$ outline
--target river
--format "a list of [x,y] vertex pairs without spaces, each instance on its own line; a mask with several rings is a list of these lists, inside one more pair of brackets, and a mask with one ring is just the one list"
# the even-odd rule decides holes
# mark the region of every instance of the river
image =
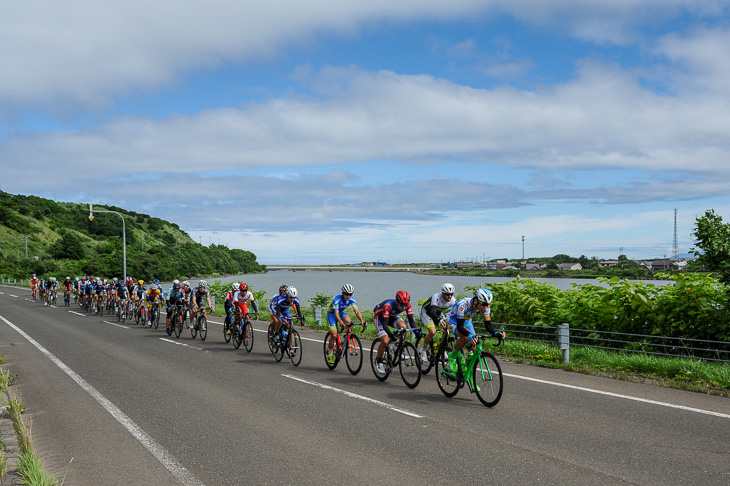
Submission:
[[[298,290],[301,303],[306,307],[310,304],[309,299],[319,293],[332,296],[339,294],[344,283],[351,283],[355,288],[354,296],[360,309],[371,309],[383,300],[394,297],[397,290],[406,290],[411,293],[414,304],[438,291],[444,282],[451,282],[457,288],[457,295],[468,293],[463,289],[467,286],[480,286],[486,283],[503,283],[515,279],[511,277],[447,276],[433,275],[425,275],[411,272],[375,271],[271,271],[264,274],[249,274],[212,279],[208,281],[220,280],[224,283],[245,282],[255,290],[266,290],[267,300],[277,295],[279,286],[283,284],[295,286]],[[574,283],[581,285],[589,283],[600,285],[604,285],[593,279],[580,279],[560,278],[556,279],[540,278],[534,280],[549,283],[562,290],[572,289]],[[658,280],[646,281],[658,286],[671,285],[674,281]],[[191,280],[191,284],[195,285],[196,280]]]

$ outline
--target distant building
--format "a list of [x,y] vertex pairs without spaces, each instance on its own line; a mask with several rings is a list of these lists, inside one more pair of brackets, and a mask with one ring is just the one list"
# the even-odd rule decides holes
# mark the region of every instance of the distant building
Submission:
[[579,262],[576,262],[572,263],[565,263],[559,264],[557,265],[559,270],[572,270],[570,271],[582,270],[582,266]]
[[525,264],[525,270],[539,270],[542,268],[540,264],[538,263],[528,262],[526,263]]
[[676,262],[668,259],[661,259],[663,260],[658,260],[651,262],[651,267],[650,267],[652,271],[668,270],[672,270],[677,269]]
[[599,262],[599,267],[603,268],[606,267],[612,267],[618,265],[618,261],[616,260],[605,260]]

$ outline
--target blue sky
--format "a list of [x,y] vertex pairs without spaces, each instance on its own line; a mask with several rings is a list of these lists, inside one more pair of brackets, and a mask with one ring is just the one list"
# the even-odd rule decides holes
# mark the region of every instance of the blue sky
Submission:
[[334,1],[88,2],[0,2],[0,189],[15,194],[31,194],[63,201],[115,205],[175,222],[195,239],[253,251],[262,263],[328,264],[378,260],[392,262],[474,260],[521,257],[524,234],[526,257],[566,254],[616,258],[620,251],[634,259],[671,255],[675,207],[680,254],[689,251],[694,220],[709,208],[728,216],[730,198],[730,2],[709,0],[603,1],[456,0]]

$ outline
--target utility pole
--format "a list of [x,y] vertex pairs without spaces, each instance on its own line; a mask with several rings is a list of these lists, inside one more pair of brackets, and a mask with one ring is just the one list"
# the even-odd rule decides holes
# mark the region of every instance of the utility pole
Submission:
[[[127,278],[126,252],[126,234],[125,221],[123,216],[119,213],[115,211],[103,210],[98,210],[95,212],[108,213],[113,213],[119,216],[122,220],[122,227],[123,249],[123,278],[125,282]],[[94,217],[93,212],[93,208],[92,204],[89,204],[90,213],[89,214],[89,220],[93,221]]]
[[28,239],[29,235],[24,235],[25,241],[25,257],[27,260],[28,256]]
[[525,258],[525,243],[524,245],[525,240],[525,236],[523,234],[521,238],[522,240],[522,259],[524,262]]

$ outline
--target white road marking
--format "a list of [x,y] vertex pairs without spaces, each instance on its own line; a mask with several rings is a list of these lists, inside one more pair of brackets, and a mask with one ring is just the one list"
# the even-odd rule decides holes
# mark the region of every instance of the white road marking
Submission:
[[341,393],[349,397],[358,399],[384,407],[393,411],[417,418],[424,418],[424,416],[409,411],[384,402],[350,392],[327,385],[286,374],[282,374],[282,376],[304,383],[319,387],[325,389]]
[[194,346],[181,342],[170,339],[164,338],[159,338],[160,340],[178,345],[192,348],[198,350],[203,350],[203,348],[201,348]]
[[86,317],[86,315],[75,311],[71,311],[69,310],[68,312],[82,317]]
[[125,329],[130,329],[130,327],[126,326],[116,323],[107,321],[103,321],[104,323],[118,327]]
[[18,298],[18,296],[17,295],[9,294],[8,295],[12,297]]
[[178,461],[165,449],[157,443],[142,429],[116,406],[106,398],[80,376],[61,361],[54,355],[22,330],[0,315],[0,320],[2,320],[32,344],[53,362],[91,396],[143,445],[153,456],[185,486],[205,486],[202,482],[196,478]]
[[609,392],[583,387],[571,385],[539,379],[506,373],[503,373],[504,376],[520,379],[556,386],[572,389],[608,396],[630,400],[644,403],[672,408],[704,414],[725,418],[730,418],[730,414],[727,414],[668,403],[626,395]]

